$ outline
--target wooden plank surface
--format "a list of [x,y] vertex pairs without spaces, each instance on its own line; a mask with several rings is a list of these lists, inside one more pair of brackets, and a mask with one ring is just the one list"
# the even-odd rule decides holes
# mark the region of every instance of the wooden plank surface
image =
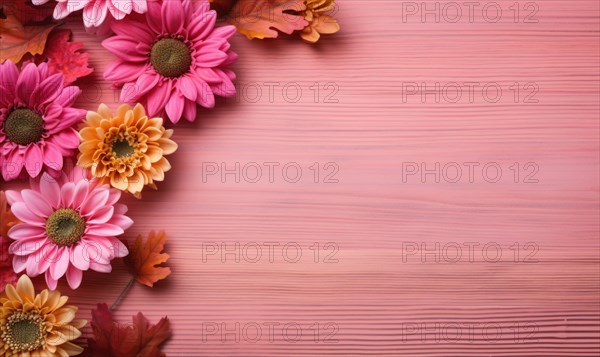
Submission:
[[[594,356],[600,354],[599,165],[599,4],[596,0],[476,2],[472,19],[464,2],[417,2],[386,0],[338,0],[342,31],[312,47],[295,40],[249,41],[237,34],[232,42],[240,57],[237,66],[239,98],[218,101],[216,110],[200,112],[197,122],[174,127],[179,149],[172,159],[173,168],[157,192],[145,194],[143,200],[127,199],[135,224],[126,237],[154,229],[167,229],[173,276],[153,290],[135,286],[119,307],[116,315],[123,320],[140,310],[155,320],[168,314],[175,332],[166,349],[169,356]],[[94,36],[84,33],[78,22],[70,22],[76,40],[84,41],[96,72],[81,85],[88,91],[78,104],[92,110],[102,101],[116,108],[115,94],[100,73],[112,59]],[[95,302],[112,302],[128,279],[119,263],[112,275],[86,274],[82,288],[72,295],[86,317]],[[440,4],[439,23],[431,13],[421,19],[421,10],[434,9]],[[462,8],[462,17],[452,12],[453,3]],[[502,18],[493,23],[497,7],[502,8]],[[455,101],[457,84],[463,96]],[[222,176],[222,162],[230,172]],[[298,166],[303,174],[295,181]],[[256,178],[257,165],[263,174]]]

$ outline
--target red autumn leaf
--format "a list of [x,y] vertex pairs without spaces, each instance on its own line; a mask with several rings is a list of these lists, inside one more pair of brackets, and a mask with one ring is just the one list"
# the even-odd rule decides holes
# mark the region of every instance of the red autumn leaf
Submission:
[[239,32],[245,35],[250,39],[257,38],[261,39],[268,38],[276,38],[278,34],[277,30],[289,34],[296,30],[302,30],[309,24],[300,13],[307,8],[303,0],[238,0],[231,11],[228,17],[228,21],[232,24],[236,26]]
[[113,317],[106,304],[98,304],[96,309],[92,311],[92,318],[91,325],[94,337],[88,340],[88,347],[84,353],[84,357],[166,357],[165,353],[160,350],[160,345],[164,343],[171,335],[170,324],[167,317],[162,318],[156,325],[150,323],[144,315],[140,313],[132,317],[132,324],[125,325],[115,322]]
[[157,232],[151,231],[145,241],[142,241],[142,236],[138,235],[134,243],[133,247],[129,248],[130,251],[125,260],[138,283],[151,287],[158,281],[163,279],[171,274],[171,269],[167,267],[163,267],[157,266],[169,260],[169,255],[163,252],[166,239],[166,235],[164,231]]
[[77,79],[89,75],[94,70],[88,67],[88,62],[89,54],[80,52],[84,45],[82,42],[70,42],[71,30],[57,30],[50,33],[47,40],[45,49],[41,57],[46,58],[50,73],[63,73],[64,77],[65,85],[69,85]]

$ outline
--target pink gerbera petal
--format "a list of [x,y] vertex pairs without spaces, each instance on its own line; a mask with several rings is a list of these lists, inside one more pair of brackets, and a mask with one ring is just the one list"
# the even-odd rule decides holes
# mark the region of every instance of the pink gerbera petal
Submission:
[[58,95],[62,92],[64,84],[64,79],[63,75],[59,74],[55,74],[43,80],[37,88],[35,89],[30,98],[29,105],[32,107],[38,105],[38,100],[42,104],[48,103],[54,101]]
[[45,220],[38,215],[33,213],[27,206],[24,202],[17,202],[12,205],[11,209],[14,215],[21,221],[29,225],[43,227],[45,224]]
[[106,206],[100,208],[95,211],[91,217],[88,222],[90,224],[101,224],[106,223],[113,217],[114,211],[114,207],[110,206]]
[[43,161],[46,166],[50,168],[54,168],[59,169],[63,166],[63,158],[62,153],[59,146],[49,142],[44,148]]
[[107,201],[109,197],[109,192],[106,190],[96,190],[90,193],[90,194],[83,203],[80,209],[81,214],[86,217],[91,215],[95,213],[98,209],[104,206]]
[[141,53],[137,50],[138,41],[130,37],[126,36],[114,36],[104,40],[101,45],[112,53],[121,58],[122,60],[130,62],[144,62],[147,58],[147,54]]
[[184,20],[185,20],[183,8],[181,2],[177,1],[165,1],[162,6],[163,27],[163,31],[166,33],[174,34],[179,32],[182,28]]
[[124,231],[122,227],[115,225],[107,223],[106,224],[98,225],[94,225],[90,227],[89,228],[88,233],[92,235],[97,235],[101,236],[110,235],[119,235],[124,233]]
[[30,210],[37,215],[44,218],[48,217],[53,211],[52,207],[40,193],[30,189],[27,189],[20,192],[25,203]]
[[46,270],[45,275],[45,279],[49,289],[52,290],[56,290],[58,284],[58,280],[53,278],[50,273],[50,270]]
[[184,108],[185,100],[181,94],[173,94],[170,98],[165,108],[168,116],[173,119],[173,122],[176,123],[181,117]]
[[16,273],[20,273],[26,269],[27,265],[27,257],[14,255],[13,257],[12,266],[13,264],[13,269]]
[[22,256],[27,256],[36,252],[43,246],[47,239],[45,236],[40,236],[36,237],[33,237],[25,239],[18,240],[12,243],[9,248],[9,253],[12,254]]
[[172,84],[170,80],[168,80],[150,91],[147,95],[148,106],[147,107],[148,111],[148,115],[153,116],[157,116],[164,108],[168,102],[171,94],[172,88]]
[[106,79],[114,81],[117,83],[124,83],[131,82],[135,80],[145,71],[146,67],[145,65],[138,62],[133,63],[129,62],[116,61],[116,62],[111,63],[105,68],[104,75]]
[[58,280],[63,277],[67,270],[69,266],[70,259],[69,258],[69,250],[65,247],[60,247],[55,258],[55,260],[51,265],[49,269],[52,278]]
[[84,271],[89,269],[90,261],[89,255],[90,253],[90,245],[83,242],[77,245],[71,252],[70,260],[73,265],[78,269]]
[[40,81],[40,74],[38,69],[35,64],[30,63],[24,67],[16,83],[16,91],[19,98],[23,104],[29,105],[30,99],[35,90],[38,86]]
[[71,289],[77,289],[81,284],[83,275],[82,271],[78,269],[73,266],[69,266],[67,270],[66,275],[67,281]]
[[46,244],[39,249],[36,253],[28,256],[28,261],[32,262],[27,264],[27,275],[31,277],[37,276],[41,274],[46,272],[54,261],[58,253],[58,247],[50,242],[46,242]]
[[103,264],[92,261],[91,263],[90,261],[90,270],[91,270],[103,273],[110,273],[112,270],[112,266],[109,264]]
[[60,188],[58,184],[54,178],[47,174],[44,174],[40,181],[40,190],[43,196],[47,198],[48,202],[54,209],[60,206]]

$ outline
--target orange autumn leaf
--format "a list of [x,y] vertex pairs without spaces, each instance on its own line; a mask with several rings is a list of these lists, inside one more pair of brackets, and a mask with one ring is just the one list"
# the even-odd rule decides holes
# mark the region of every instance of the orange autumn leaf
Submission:
[[12,267],[12,257],[10,256],[8,248],[11,242],[7,235],[9,229],[19,222],[10,209],[4,191],[0,191],[0,292],[4,289],[7,284],[14,284],[17,280],[17,276]]
[[20,221],[15,217],[10,208],[4,191],[0,191],[0,237],[4,237],[8,238],[8,231],[11,227]]
[[16,6],[3,6],[2,11],[4,15],[0,20],[0,64],[8,59],[16,63],[20,61],[25,54],[29,53],[33,55],[40,54],[44,51],[46,40],[50,32],[58,24],[40,25],[23,25],[19,20],[22,16]]
[[279,31],[289,34],[296,30],[302,30],[309,24],[302,15],[297,15],[307,9],[304,0],[238,0],[231,11],[228,17],[228,22],[236,26],[239,32],[245,35],[250,39],[256,38],[260,39],[269,38],[276,38]]
[[158,281],[164,279],[171,274],[171,269],[167,267],[161,267],[160,264],[164,263],[169,259],[169,255],[163,252],[164,247],[166,240],[166,235],[164,231],[157,232],[151,231],[144,242],[141,235],[137,236],[133,246],[129,248],[130,253],[125,260],[138,283],[151,287]]
[[162,357],[167,356],[161,350],[161,345],[171,337],[170,323],[167,317],[162,318],[157,324],[151,324],[141,312],[132,317],[132,324],[127,325],[116,322],[106,304],[98,304],[95,310],[92,310],[92,320],[90,324],[92,328],[93,338],[88,338],[88,346],[83,355],[85,357]]

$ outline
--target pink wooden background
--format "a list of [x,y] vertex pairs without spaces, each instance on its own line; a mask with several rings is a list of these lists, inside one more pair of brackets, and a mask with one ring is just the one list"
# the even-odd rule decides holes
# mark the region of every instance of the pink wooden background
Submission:
[[[126,238],[154,229],[167,229],[173,275],[153,290],[135,285],[116,311],[122,322],[141,310],[154,321],[168,314],[175,333],[165,349],[169,356],[595,356],[600,353],[599,182],[599,5],[597,0],[528,1],[511,1],[478,2],[471,22],[465,2],[456,2],[464,12],[457,22],[448,1],[439,2],[441,14],[438,24],[431,13],[422,21],[409,2],[390,0],[338,0],[342,31],[312,47],[295,40],[249,41],[237,34],[232,46],[241,56],[235,68],[242,96],[218,102],[216,110],[200,112],[197,123],[176,126],[174,139],[180,144],[166,182],[140,200],[128,199],[134,224]],[[115,94],[100,74],[111,58],[95,37],[83,32],[79,22],[69,22],[77,40],[85,42],[96,71],[82,86],[89,91],[79,105],[92,110],[102,101],[116,108]],[[129,279],[119,263],[112,275],[88,273],[73,300],[87,318],[95,302],[112,302]],[[471,102],[466,88],[460,101],[451,104],[452,89],[436,103],[434,94],[414,95],[413,82],[431,89],[437,84],[475,82],[504,90],[497,103],[486,101],[478,87]],[[254,162],[263,167],[263,176],[251,184],[256,172],[250,166],[237,184],[233,174],[202,177],[211,162],[233,167]],[[403,177],[411,163],[425,163],[430,170],[439,162],[443,175],[436,184],[434,174]],[[280,168],[295,161],[303,170],[298,183],[287,182]],[[233,255],[207,254],[222,242],[232,251],[239,243],[240,263]],[[485,177],[480,171],[484,165],[499,165],[503,175],[495,184],[493,167]],[[450,162],[463,167],[463,176],[455,183],[448,182],[455,176]],[[471,183],[464,162],[479,162]],[[271,183],[265,162],[279,162]],[[317,161],[321,168],[317,184],[310,166]],[[323,182],[337,166],[336,183]],[[262,256],[254,263],[255,245],[262,246]],[[291,263],[298,245],[303,253],[298,262]],[[500,20],[494,23],[495,7],[503,9]],[[463,256],[455,263],[456,246],[460,246]],[[270,258],[266,244],[277,244]],[[427,9],[434,9],[435,1],[425,1]],[[270,99],[270,82],[278,82]],[[303,92],[295,103],[297,84]],[[315,102],[315,81],[321,87]],[[517,184],[513,163],[519,163]],[[321,255],[315,263],[315,242]],[[497,250],[503,255],[494,263]],[[526,98],[537,87],[534,98]]]

